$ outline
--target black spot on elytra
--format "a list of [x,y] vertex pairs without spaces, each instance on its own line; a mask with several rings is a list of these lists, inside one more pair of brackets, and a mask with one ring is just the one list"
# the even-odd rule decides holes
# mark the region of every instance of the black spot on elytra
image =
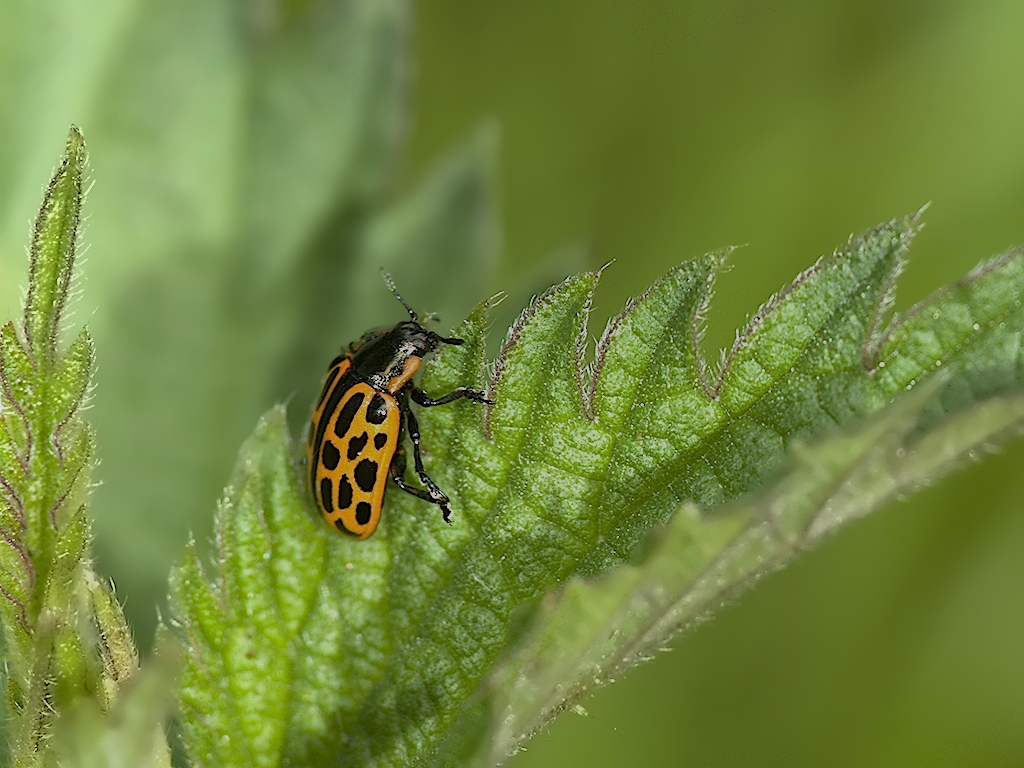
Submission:
[[337,447],[329,440],[325,440],[323,446],[321,455],[324,466],[329,470],[335,470],[340,460],[340,453]]
[[370,459],[364,459],[355,467],[354,476],[357,484],[363,491],[367,492],[371,491],[375,484],[378,467],[377,463]]
[[350,461],[354,460],[360,453],[366,445],[368,438],[367,432],[365,432],[360,435],[352,438],[349,440],[347,456]]
[[331,479],[326,477],[321,479],[320,484],[320,494],[322,506],[325,512],[330,513],[334,511],[333,498],[333,491]]
[[383,448],[387,441],[387,435],[384,433],[378,433],[374,438],[374,444],[375,448],[379,450]]
[[358,392],[352,395],[344,404],[338,415],[334,428],[335,434],[341,438],[345,437],[354,417],[361,405],[364,399],[364,393]]
[[356,508],[356,522],[360,525],[365,525],[371,520],[371,505],[364,501],[358,504]]
[[339,478],[338,489],[338,505],[339,511],[343,511],[351,506],[353,497],[353,488],[347,476],[343,475]]
[[381,424],[386,420],[387,414],[386,400],[379,394],[375,394],[371,400],[367,410],[367,421],[373,424]]

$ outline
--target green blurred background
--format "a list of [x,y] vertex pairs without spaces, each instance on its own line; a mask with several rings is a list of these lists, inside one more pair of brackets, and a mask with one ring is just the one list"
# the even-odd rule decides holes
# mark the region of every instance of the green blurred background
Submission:
[[[346,167],[354,179],[298,260],[304,279],[282,290],[301,297],[323,291],[334,271],[361,270],[374,292],[378,250],[415,305],[443,310],[449,323],[490,292],[508,291],[502,323],[535,291],[571,271],[612,262],[600,287],[592,330],[669,267],[694,254],[739,243],[708,316],[707,354],[713,357],[767,296],[849,235],[932,202],[901,283],[897,308],[908,306],[1024,236],[1024,5],[1018,1],[640,2],[633,0],[419,1],[393,41],[401,85],[393,94],[370,77],[362,103],[381,107],[375,129]],[[341,287],[335,297],[360,311],[310,309],[280,322],[261,282],[279,280],[264,218],[251,214],[249,233],[224,248],[238,217],[216,179],[245,180],[252,154],[290,135],[297,150],[282,153],[281,163],[300,162],[302,148],[319,146],[301,122],[260,137],[233,99],[289,94],[233,82],[251,70],[229,64],[218,40],[239,7],[255,21],[247,53],[260,69],[263,2],[120,0],[0,2],[0,309],[16,314],[30,217],[70,122],[81,124],[93,154],[85,293],[76,319],[90,321],[100,349],[93,413],[102,452],[94,501],[99,569],[113,577],[144,645],[149,644],[168,569],[191,530],[203,541],[238,444],[263,409],[289,394],[300,413],[331,351],[370,323],[396,318],[393,306]],[[586,702],[590,716],[565,715],[515,765],[788,766],[1024,766],[1024,475],[1019,444],[861,522],[749,592],[658,658]],[[466,162],[477,170],[460,176],[458,156],[433,177],[477,224],[435,247],[464,254],[457,292],[413,265],[432,263],[401,238],[416,229],[416,205],[386,213],[469,136]],[[376,205],[386,221],[365,238],[351,223]],[[277,19],[289,24],[320,2],[280,2]],[[374,153],[389,157],[384,182],[359,164]],[[236,254],[263,249],[272,268],[260,270]],[[376,3],[352,0],[356,18],[371,17]],[[244,169],[215,176],[219,162]]]

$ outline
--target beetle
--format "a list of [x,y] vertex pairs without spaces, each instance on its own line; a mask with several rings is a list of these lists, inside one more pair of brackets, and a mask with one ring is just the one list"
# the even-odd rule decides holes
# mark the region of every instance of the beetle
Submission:
[[[378,527],[388,475],[401,490],[440,507],[445,522],[450,524],[450,500],[425,471],[421,456],[421,432],[409,400],[423,407],[441,406],[463,398],[486,404],[494,404],[483,392],[461,386],[435,400],[411,382],[425,357],[443,344],[462,345],[463,339],[438,335],[422,325],[416,312],[402,299],[389,275],[384,275],[385,282],[411,318],[390,327],[368,331],[330,364],[310,422],[306,453],[311,493],[325,520],[338,530],[360,540],[368,538]],[[412,444],[415,471],[425,490],[408,484],[405,479],[406,456],[403,438],[407,432]]]

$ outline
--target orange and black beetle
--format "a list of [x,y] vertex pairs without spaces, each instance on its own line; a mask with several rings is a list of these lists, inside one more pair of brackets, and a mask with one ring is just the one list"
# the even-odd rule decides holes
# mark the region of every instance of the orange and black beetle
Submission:
[[[312,416],[307,447],[307,459],[311,491],[324,518],[338,530],[361,540],[370,536],[378,526],[389,473],[398,488],[441,507],[445,522],[450,522],[449,499],[424,471],[420,450],[421,436],[417,420],[409,405],[409,398],[422,407],[442,405],[464,398],[492,405],[483,392],[461,387],[435,400],[411,383],[425,356],[442,344],[462,345],[463,339],[442,337],[421,325],[417,315],[400,296],[389,276],[384,276],[388,286],[412,318],[391,327],[367,332],[359,341],[350,344],[348,352],[332,361]],[[406,457],[402,437],[406,429],[412,442],[415,471],[426,490],[410,486],[405,479]]]

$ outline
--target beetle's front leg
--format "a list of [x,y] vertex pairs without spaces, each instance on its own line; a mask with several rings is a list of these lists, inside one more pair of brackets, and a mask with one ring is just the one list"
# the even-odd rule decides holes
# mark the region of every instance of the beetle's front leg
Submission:
[[411,387],[411,398],[418,404],[424,407],[430,407],[448,404],[457,400],[464,398],[484,404],[493,405],[494,401],[487,398],[486,393],[476,390],[464,387],[460,387],[439,398],[435,399],[426,394],[423,390],[415,387]]

